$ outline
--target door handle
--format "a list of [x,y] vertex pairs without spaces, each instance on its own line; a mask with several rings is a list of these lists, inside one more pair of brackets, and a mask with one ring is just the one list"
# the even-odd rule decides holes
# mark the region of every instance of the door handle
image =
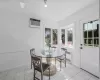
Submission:
[[81,46],[80,49],[83,49]]
[[82,45],[83,47],[83,44],[80,44],[81,48],[80,46],[80,49],[83,49]]

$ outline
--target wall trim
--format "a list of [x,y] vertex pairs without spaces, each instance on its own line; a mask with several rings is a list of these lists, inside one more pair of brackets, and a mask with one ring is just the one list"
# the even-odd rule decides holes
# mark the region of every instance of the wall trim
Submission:
[[1,52],[0,54],[10,54],[14,53],[25,52],[29,50],[18,50],[20,51],[16,51],[6,52]]

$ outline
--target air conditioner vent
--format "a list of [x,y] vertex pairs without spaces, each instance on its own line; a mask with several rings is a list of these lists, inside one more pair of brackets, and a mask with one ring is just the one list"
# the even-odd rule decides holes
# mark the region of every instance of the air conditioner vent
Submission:
[[40,20],[36,19],[30,18],[30,27],[39,27],[40,25]]

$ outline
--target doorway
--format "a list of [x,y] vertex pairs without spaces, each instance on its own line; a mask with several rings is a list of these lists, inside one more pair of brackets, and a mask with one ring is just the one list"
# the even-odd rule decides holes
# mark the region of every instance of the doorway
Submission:
[[81,34],[80,38],[81,36],[81,40],[80,49],[81,53],[80,58],[81,56],[81,62],[80,60],[81,64],[81,68],[89,72],[98,77],[100,77],[99,66],[100,68],[99,59],[100,61],[99,56],[99,43],[100,45],[99,38],[100,35],[99,34],[99,29],[100,25],[99,24],[99,20],[93,20],[89,21],[80,21]]

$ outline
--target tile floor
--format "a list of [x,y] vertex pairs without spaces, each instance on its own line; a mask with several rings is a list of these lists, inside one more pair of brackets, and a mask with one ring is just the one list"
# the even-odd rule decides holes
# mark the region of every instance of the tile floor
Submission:
[[[51,76],[51,80],[100,80],[100,79],[99,79],[92,75],[86,72],[85,71],[78,68],[68,63],[66,69],[64,66],[60,72],[59,69],[59,64],[57,64],[57,73],[55,75]],[[29,68],[27,68],[21,67],[21,68],[10,70],[2,72],[0,72],[0,80],[33,80],[33,70]],[[48,77],[46,76],[44,76],[44,80],[48,80]],[[37,76],[40,77],[39,75],[41,74],[37,73]]]

